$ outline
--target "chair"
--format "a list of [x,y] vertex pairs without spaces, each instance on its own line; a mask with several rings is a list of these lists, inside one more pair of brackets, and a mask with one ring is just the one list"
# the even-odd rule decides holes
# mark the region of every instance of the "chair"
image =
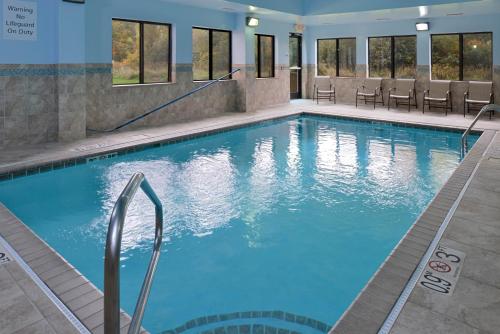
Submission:
[[415,87],[415,79],[396,79],[396,87],[389,90],[388,105],[388,110],[390,109],[391,99],[394,99],[396,103],[396,107],[398,107],[401,100],[406,102],[408,106],[408,113],[411,109],[412,101],[413,99],[413,105],[418,109]]
[[[494,96],[492,90],[493,86],[492,82],[483,82],[471,81],[465,94],[464,95],[464,118],[466,114],[466,112],[469,113],[471,109],[471,105],[478,107],[473,110],[480,110],[484,105],[493,104],[494,102]],[[492,109],[489,116],[490,121],[495,110]]]
[[[384,105],[384,98],[382,92],[382,78],[366,78],[363,85],[356,90],[356,109],[358,105],[358,98],[362,98],[365,103],[373,101],[374,109],[375,109],[377,103]],[[381,97],[381,101],[377,101],[377,97]]]
[[434,80],[430,82],[429,89],[424,91],[423,104],[423,114],[425,111],[425,106],[427,105],[430,112],[431,107],[436,108],[443,108],[447,116],[448,110],[452,111],[453,107],[450,88],[451,81],[445,80]]
[[335,88],[332,83],[331,79],[328,77],[316,77],[314,81],[314,85],[313,102],[315,97],[317,102],[319,105],[319,100],[324,99],[328,99],[329,101],[334,100],[334,104],[336,104],[336,95]]

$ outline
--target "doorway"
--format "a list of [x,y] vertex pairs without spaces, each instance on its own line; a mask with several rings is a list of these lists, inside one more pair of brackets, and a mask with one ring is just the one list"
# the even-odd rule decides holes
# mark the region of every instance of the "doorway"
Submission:
[[299,34],[291,33],[290,36],[289,41],[290,81],[290,99],[298,99],[302,98],[302,36]]

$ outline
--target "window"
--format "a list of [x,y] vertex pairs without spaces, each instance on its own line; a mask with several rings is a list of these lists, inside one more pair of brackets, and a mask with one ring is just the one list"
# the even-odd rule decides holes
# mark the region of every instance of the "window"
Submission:
[[[231,49],[231,32],[222,30],[199,28],[193,28],[192,34],[193,36],[193,78],[195,81],[210,80],[214,80],[229,74],[232,68]],[[227,78],[231,78],[229,75]]]
[[113,72],[113,85],[132,84],[161,83],[170,81],[171,57],[171,35],[170,25],[155,23],[113,19],[112,24],[112,50]]
[[317,72],[318,76],[331,76],[354,77],[356,72],[356,38],[341,38],[339,39],[321,39],[317,41]]
[[270,78],[275,76],[275,43],[274,36],[264,35],[257,34],[255,40],[255,55],[256,73],[258,78]]
[[492,80],[492,33],[466,33],[464,34],[457,34],[435,35],[431,35],[432,53],[432,79],[437,80]]
[[417,56],[416,47],[416,36],[392,36],[388,37],[375,37],[369,38],[369,73],[370,77],[397,78],[415,78],[417,65],[416,60]]

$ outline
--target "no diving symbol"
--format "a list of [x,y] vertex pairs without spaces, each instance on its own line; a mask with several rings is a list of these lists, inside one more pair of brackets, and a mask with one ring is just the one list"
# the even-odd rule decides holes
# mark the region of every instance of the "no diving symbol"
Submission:
[[441,261],[430,261],[429,263],[429,267],[433,269],[434,271],[442,273],[447,273],[451,271],[451,267],[448,264]]

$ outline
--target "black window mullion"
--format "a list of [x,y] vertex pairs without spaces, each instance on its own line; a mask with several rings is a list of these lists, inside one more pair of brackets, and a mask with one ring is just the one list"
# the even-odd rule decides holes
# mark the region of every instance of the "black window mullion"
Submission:
[[139,82],[140,84],[144,84],[144,47],[145,49],[144,40],[144,23],[140,21],[139,25],[140,29],[139,30],[139,45],[140,43],[139,60],[140,65],[139,74]]
[[395,78],[395,38],[393,35],[391,38],[391,77],[394,78]]
[[276,73],[275,72],[276,63],[275,46],[275,36],[272,36],[272,69],[272,77],[274,78]]
[[257,65],[256,63],[257,69],[257,73],[259,79],[261,76],[261,65],[260,67],[261,59],[261,42],[260,35],[257,35]]
[[[232,63],[233,59],[232,52],[232,33],[228,33],[229,35],[229,60],[228,69],[228,73],[231,73],[232,71]],[[232,73],[228,78],[228,79],[232,79],[233,78]]]
[[463,33],[459,34],[459,80],[462,81],[463,81],[464,75],[464,47],[463,42],[464,44]]
[[209,80],[213,80],[213,30],[209,30]]
[[339,46],[340,40],[338,37],[336,40],[336,76],[339,77],[339,73],[340,73],[339,69],[340,63],[339,57],[340,55],[340,51]]

